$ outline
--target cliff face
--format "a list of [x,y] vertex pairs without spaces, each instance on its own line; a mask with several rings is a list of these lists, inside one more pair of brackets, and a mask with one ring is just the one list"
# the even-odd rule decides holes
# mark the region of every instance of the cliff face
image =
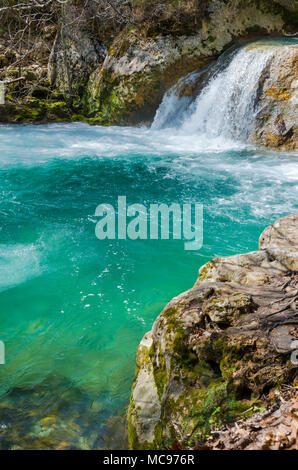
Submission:
[[49,59],[48,66],[48,74],[51,84],[57,89],[66,94],[75,96],[83,96],[90,73],[103,62],[107,53],[107,49],[101,39],[94,34],[87,27],[90,20],[90,14],[86,13],[77,4],[70,4],[65,12],[65,22],[58,31]]
[[[86,120],[91,123],[112,124],[138,124],[151,122],[165,91],[182,76],[193,70],[203,67],[217,56],[227,47],[239,39],[248,37],[295,33],[297,22],[297,0],[228,0],[188,0],[181,2],[174,0],[161,1],[135,0],[128,2],[113,0],[99,5],[92,1],[70,0],[59,11],[49,10],[45,19],[24,43],[22,52],[13,50],[11,44],[9,53],[14,55],[14,59],[8,58],[7,46],[10,34],[5,21],[0,47],[1,79],[7,82],[7,105],[0,108],[0,122],[40,121],[45,120]],[[271,142],[270,138],[257,136],[255,140]],[[48,62],[48,77],[45,67]]]
[[136,375],[132,390],[128,416],[129,443],[131,448],[191,448],[201,446],[215,429],[241,418],[246,418],[263,408],[272,407],[284,384],[293,385],[297,370],[290,358],[298,332],[297,322],[298,214],[280,220],[264,231],[260,239],[260,251],[223,258],[213,259],[200,269],[198,281],[192,289],[171,300],[156,320],[151,331],[145,335],[138,348]]

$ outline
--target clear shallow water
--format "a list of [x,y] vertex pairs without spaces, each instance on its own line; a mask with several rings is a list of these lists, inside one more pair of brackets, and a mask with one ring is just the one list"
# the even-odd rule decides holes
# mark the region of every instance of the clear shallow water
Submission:
[[[196,137],[181,138],[169,130],[89,127],[83,124],[2,126],[0,130],[1,153],[0,162],[0,337],[6,344],[6,365],[0,367],[0,447],[7,448],[16,445],[27,447],[59,447],[92,448],[124,446],[122,420],[114,417],[123,416],[134,374],[136,348],[143,334],[150,329],[154,320],[169,299],[192,286],[196,279],[198,268],[212,257],[257,249],[258,238],[263,228],[277,218],[297,210],[298,191],[297,182],[298,156],[261,151],[235,144],[228,150],[228,143],[214,141],[204,146]],[[198,252],[185,252],[183,241],[99,241],[95,236],[95,208],[102,202],[116,204],[118,195],[126,195],[128,204],[200,202],[204,204],[204,247]]]

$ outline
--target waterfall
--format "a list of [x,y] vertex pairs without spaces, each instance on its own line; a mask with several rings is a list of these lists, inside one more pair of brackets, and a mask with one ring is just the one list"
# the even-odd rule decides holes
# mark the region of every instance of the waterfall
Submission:
[[200,77],[198,73],[193,73],[178,82],[170,91],[166,93],[155,117],[152,128],[157,129],[173,127],[183,135],[194,135],[211,139],[222,138],[237,141],[245,142],[256,110],[257,95],[262,74],[274,53],[276,47],[256,43],[229,54],[225,54],[216,65],[208,69],[207,83],[196,97],[184,96],[182,88],[190,85]]

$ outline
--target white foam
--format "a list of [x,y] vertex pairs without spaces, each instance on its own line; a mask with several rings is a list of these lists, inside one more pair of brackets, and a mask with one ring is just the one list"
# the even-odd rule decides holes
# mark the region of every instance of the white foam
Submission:
[[16,244],[12,245],[6,244],[0,244],[0,291],[19,285],[41,274],[42,270],[40,263],[40,253],[37,247],[33,244]]

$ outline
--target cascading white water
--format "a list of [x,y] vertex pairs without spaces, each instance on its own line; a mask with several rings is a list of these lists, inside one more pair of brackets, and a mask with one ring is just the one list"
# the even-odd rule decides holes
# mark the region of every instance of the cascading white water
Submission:
[[[255,103],[261,75],[277,48],[268,46],[264,47],[249,47],[239,49],[236,54],[227,57],[228,63],[224,69],[216,68],[207,84],[195,100],[185,97],[179,98],[177,85],[172,88],[165,96],[157,112],[152,127],[156,129],[171,127],[176,127],[182,135],[195,135],[212,139],[221,138],[245,142],[255,111]],[[185,80],[193,80],[194,74],[190,74]]]

